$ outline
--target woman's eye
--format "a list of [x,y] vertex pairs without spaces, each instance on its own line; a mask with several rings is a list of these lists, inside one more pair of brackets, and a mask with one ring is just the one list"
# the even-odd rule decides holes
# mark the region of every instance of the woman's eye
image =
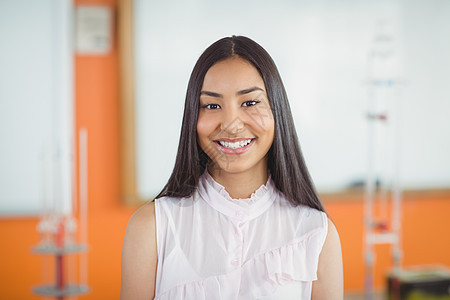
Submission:
[[208,109],[213,110],[218,109],[221,107],[217,104],[207,104],[202,107]]
[[246,101],[241,105],[244,107],[254,106],[255,105],[261,101],[253,100],[248,100],[250,101]]

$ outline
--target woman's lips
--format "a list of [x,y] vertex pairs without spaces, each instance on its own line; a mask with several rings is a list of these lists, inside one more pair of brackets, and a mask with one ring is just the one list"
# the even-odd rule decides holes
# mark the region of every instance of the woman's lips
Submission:
[[249,150],[252,146],[254,144],[255,138],[242,138],[240,139],[224,139],[216,140],[214,141],[217,146],[218,149],[225,154],[236,155],[241,154]]

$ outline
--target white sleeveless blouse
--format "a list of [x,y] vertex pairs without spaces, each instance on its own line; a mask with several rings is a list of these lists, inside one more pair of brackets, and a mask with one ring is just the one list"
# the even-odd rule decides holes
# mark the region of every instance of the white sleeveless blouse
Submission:
[[317,279],[318,259],[327,234],[327,217],[325,213],[303,206],[293,207],[276,188],[271,179],[257,190],[249,199],[232,199],[221,185],[214,181],[206,171],[201,177],[196,191],[190,198],[160,198],[155,201],[158,263],[157,269],[155,299],[164,300],[198,300],[259,299],[270,300],[311,299],[312,281]]

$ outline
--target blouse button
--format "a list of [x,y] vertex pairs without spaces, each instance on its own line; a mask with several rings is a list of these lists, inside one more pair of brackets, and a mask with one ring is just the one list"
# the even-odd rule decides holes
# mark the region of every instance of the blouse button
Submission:
[[237,218],[241,219],[241,220],[245,217],[245,213],[241,211],[236,211],[236,213],[235,213]]
[[236,266],[238,266],[240,264],[240,260],[236,258],[237,259],[233,259],[231,262],[231,265]]

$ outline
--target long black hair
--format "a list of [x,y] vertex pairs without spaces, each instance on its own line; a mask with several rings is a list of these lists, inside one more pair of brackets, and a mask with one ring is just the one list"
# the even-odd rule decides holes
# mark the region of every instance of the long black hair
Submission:
[[165,196],[176,197],[187,197],[192,195],[197,186],[199,178],[204,172],[209,159],[205,153],[199,146],[197,142],[197,132],[196,128],[198,115],[200,94],[204,78],[208,70],[217,62],[236,56],[249,61],[259,72],[264,82],[274,118],[275,130],[273,143],[268,153],[268,167],[272,179],[277,187],[293,205],[305,205],[323,211],[325,210],[318,196],[309,174],[302,155],[285,89],[275,63],[267,52],[256,42],[246,37],[240,36],[233,36],[220,39],[207,48],[200,57],[194,67],[188,84],[180,138],[174,169],[166,185],[156,198]]

